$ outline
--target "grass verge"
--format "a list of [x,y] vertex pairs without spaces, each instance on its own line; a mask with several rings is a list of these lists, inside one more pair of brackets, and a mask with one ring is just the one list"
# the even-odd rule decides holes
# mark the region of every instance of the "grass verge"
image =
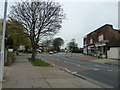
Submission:
[[46,62],[41,59],[36,58],[34,61],[30,58],[27,59],[35,66],[52,66],[50,64]]

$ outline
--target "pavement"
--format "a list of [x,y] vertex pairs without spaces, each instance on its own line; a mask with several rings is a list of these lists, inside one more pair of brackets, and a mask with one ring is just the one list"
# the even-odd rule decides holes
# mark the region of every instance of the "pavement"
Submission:
[[72,58],[79,58],[77,59],[81,58],[85,60],[88,60],[92,62],[97,62],[107,64],[116,65],[120,65],[120,60],[114,59],[102,58],[98,58],[93,56],[89,56],[84,54],[77,53],[79,54],[75,53],[73,53],[72,56],[71,55],[71,53],[69,53],[65,55],[67,56],[71,56]]
[[2,83],[0,81],[0,90],[2,89]]
[[15,63],[14,63],[10,66],[5,66],[4,76],[5,78],[4,82],[2,83],[2,87],[5,88],[102,88],[102,87],[85,80],[69,73],[54,66],[50,67],[34,66],[26,59],[29,57],[30,57],[30,55],[24,54],[25,55],[20,55],[16,57],[16,59]]

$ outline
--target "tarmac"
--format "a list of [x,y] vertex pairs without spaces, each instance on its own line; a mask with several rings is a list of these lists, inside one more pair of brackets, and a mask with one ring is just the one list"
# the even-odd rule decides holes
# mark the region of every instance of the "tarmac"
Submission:
[[54,66],[50,67],[51,66],[47,67],[39,66],[34,66],[26,59],[31,56],[29,54],[26,54],[17,56],[16,55],[16,59],[15,63],[14,63],[10,66],[5,66],[4,75],[5,79],[3,83],[2,84],[2,88],[102,88],[102,87],[83,79],[69,73]]
[[[98,58],[93,56],[89,56],[81,53],[82,54],[78,53],[80,54],[74,53],[72,54],[72,58],[77,58],[78,59],[83,58],[81,59],[92,61],[90,62],[95,62],[107,64],[114,65],[120,65],[120,60],[116,59],[112,59],[104,58]],[[71,56],[71,53],[68,53],[67,56]]]

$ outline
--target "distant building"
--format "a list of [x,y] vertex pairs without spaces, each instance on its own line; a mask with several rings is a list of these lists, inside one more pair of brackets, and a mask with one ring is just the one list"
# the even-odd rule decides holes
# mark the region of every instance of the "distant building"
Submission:
[[[100,51],[100,57],[105,58],[109,56],[109,57],[111,56],[107,54],[111,53],[109,52],[111,47],[112,48],[120,48],[120,30],[113,29],[113,26],[108,24],[107,24],[90,33],[85,36],[83,40],[84,47],[83,48],[83,53],[89,55],[94,56],[98,56],[98,52]],[[117,49],[119,51],[116,51],[116,55],[118,52],[118,57],[116,57],[117,59],[120,58],[120,51]],[[115,49],[111,49],[113,50]]]
[[40,52],[43,51],[47,51],[48,50],[47,46],[46,46],[42,43],[38,43],[39,48],[38,48]]

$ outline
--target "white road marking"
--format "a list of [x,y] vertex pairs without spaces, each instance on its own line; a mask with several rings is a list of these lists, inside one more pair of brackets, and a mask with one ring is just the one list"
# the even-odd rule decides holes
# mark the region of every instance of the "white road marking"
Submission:
[[100,69],[93,68],[91,69],[98,70]]
[[101,66],[99,65],[94,65],[97,66]]
[[66,68],[65,69],[67,72],[71,72],[73,74],[76,74],[78,72],[72,72],[71,71]]
[[78,72],[72,72],[72,74],[76,74]]
[[54,62],[53,64],[52,62],[53,66],[55,66]]
[[76,64],[79,66],[82,66],[78,64]]
[[111,67],[107,67],[105,68],[109,68]]
[[64,62],[66,62],[65,60]]
[[71,72],[71,71],[66,68],[65,69],[66,71]]
[[96,70],[100,70],[98,69],[93,69]]
[[109,67],[98,65],[94,65],[97,66],[104,68],[106,68],[109,69],[107,68],[111,69],[113,68]]
[[108,69],[107,71],[114,71],[109,69]]

